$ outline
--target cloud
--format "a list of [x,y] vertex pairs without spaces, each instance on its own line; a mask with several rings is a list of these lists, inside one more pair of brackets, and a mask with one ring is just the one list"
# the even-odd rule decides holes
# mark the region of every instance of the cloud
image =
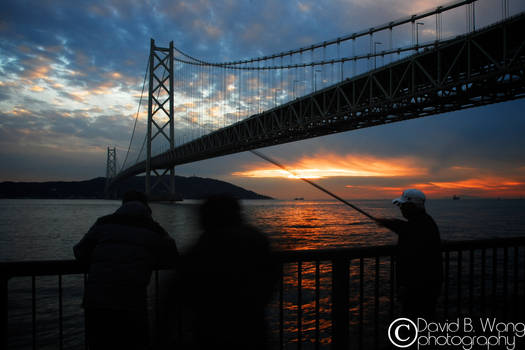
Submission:
[[525,177],[520,178],[489,176],[482,177],[467,178],[456,181],[443,182],[437,181],[402,183],[393,186],[375,185],[368,184],[358,185],[348,185],[344,186],[349,190],[345,193],[354,197],[362,195],[384,198],[398,195],[404,190],[408,188],[416,188],[423,191],[429,198],[450,198],[455,195],[462,197],[496,198],[501,197],[514,198],[523,197],[525,194]]
[[41,92],[45,90],[43,87],[37,85],[33,85],[35,86],[32,86],[30,90],[36,92]]
[[[519,197],[525,195],[525,174],[522,167],[510,167],[504,171],[493,170],[489,167],[481,168],[459,165],[448,166],[436,160],[425,160],[415,157],[389,158],[383,158],[379,156],[358,154],[342,155],[321,153],[311,157],[305,157],[292,164],[285,165],[294,175],[273,165],[258,163],[250,165],[243,164],[246,170],[232,173],[233,177],[241,177],[259,179],[292,179],[296,178],[317,179],[332,179],[332,190],[341,196],[349,196],[353,198],[387,198],[398,194],[407,188],[417,188],[426,192],[430,197],[439,198],[455,195],[481,197]],[[345,184],[345,179],[352,179]]]
[[414,186],[423,190],[427,193],[431,195],[443,197],[450,197],[454,195],[482,197],[512,197],[516,198],[525,196],[525,178],[520,179],[496,177],[486,177],[470,178],[455,182],[433,182],[418,184],[414,184]]
[[377,156],[353,154],[348,155],[328,154],[319,154],[315,156],[303,158],[297,162],[297,164],[289,165],[290,172],[281,169],[277,169],[272,165],[257,165],[251,169],[239,172],[231,173],[235,176],[243,176],[261,178],[267,177],[288,178],[301,178],[314,179],[332,177],[392,177],[415,176],[424,176],[429,170],[416,166],[415,161],[409,158],[387,159],[381,158]]
[[[59,165],[62,152],[77,152],[81,160],[84,150],[98,150],[100,159],[105,160],[104,146],[111,143],[127,149],[147,62],[150,38],[155,38],[157,45],[164,47],[173,39],[176,46],[197,57],[212,61],[228,61],[285,51],[362,30],[437,5],[435,1],[383,0],[372,2],[338,0],[322,2],[306,0],[296,1],[178,1],[158,0],[148,1],[98,0],[82,3],[61,0],[30,2],[8,0],[4,5],[0,28],[3,39],[0,44],[0,128],[4,157],[18,150],[27,151],[29,163],[35,159],[32,147],[44,150],[49,164]],[[472,169],[478,169],[485,177],[514,178],[516,160],[524,158],[525,143],[521,135],[525,125],[520,113],[524,104],[518,101],[484,109],[478,109],[325,137],[271,148],[297,169],[313,169],[320,164],[319,172],[311,174],[349,191],[340,180],[350,176],[354,183],[364,177],[368,181],[377,181],[388,174],[396,178],[400,186],[415,182],[403,175],[395,176],[397,160],[418,160],[418,164],[402,164],[413,171],[422,170],[420,184],[432,180],[440,184],[468,180]],[[260,91],[248,93],[239,90],[238,74],[231,72],[224,77],[224,87],[218,82],[199,89],[198,82],[207,81],[213,74],[193,71],[195,79],[184,87],[183,76],[193,72],[181,70],[176,85],[177,138],[195,137],[203,131],[192,127],[198,122],[211,128],[237,121],[239,114],[249,114],[261,108],[273,106],[273,99],[279,102],[308,89],[306,85],[285,79],[280,87],[280,76],[266,77],[273,80],[273,84],[253,76],[242,84],[258,87]],[[278,182],[280,178],[248,178],[231,175],[231,168],[240,171],[256,170],[248,157],[230,156],[226,161],[210,161],[187,166],[214,176],[229,176],[236,181]],[[463,10],[444,19],[448,36],[465,27]],[[137,137],[132,146],[137,153],[143,141],[145,112],[143,107],[139,117]],[[432,19],[420,31],[423,40],[430,40],[434,35]],[[410,40],[409,31],[394,32],[394,45]],[[489,16],[484,4],[480,4],[478,21]],[[27,170],[8,156],[6,162],[20,167],[20,176]],[[350,45],[341,45],[342,54],[351,55]],[[205,103],[189,99],[191,89],[194,97],[205,97]],[[320,163],[312,155],[332,155]],[[368,49],[369,43],[366,37],[357,49]],[[78,178],[85,176],[85,169],[79,165]],[[243,97],[240,104],[234,102],[240,91]],[[322,50],[316,50],[316,58],[323,56]],[[258,165],[260,169],[270,170],[266,165]],[[44,175],[45,162],[41,162]]]

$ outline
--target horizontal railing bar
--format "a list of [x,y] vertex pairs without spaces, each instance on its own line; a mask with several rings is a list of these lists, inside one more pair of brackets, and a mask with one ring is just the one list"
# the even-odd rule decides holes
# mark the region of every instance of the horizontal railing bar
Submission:
[[[277,260],[283,263],[293,262],[318,261],[326,261],[341,258],[353,259],[395,255],[397,251],[397,245],[384,245],[380,246],[356,247],[309,250],[296,250],[278,251],[274,253]],[[0,262],[0,275],[5,278],[18,277],[43,276],[88,273],[88,267],[79,263],[78,261],[72,259],[70,260],[19,261],[13,262]],[[499,248],[519,246],[525,246],[525,236],[518,237],[498,238],[472,240],[450,241],[442,241],[442,251],[445,252],[476,249],[491,248]]]
[[474,240],[448,241],[442,241],[442,251],[454,251],[474,249],[491,248],[500,248],[512,246],[520,246],[525,244],[525,236],[517,236],[519,237],[496,238]]
[[80,274],[88,272],[88,267],[80,263],[76,260],[70,259],[72,260],[55,260],[33,261],[5,262],[0,263],[0,275],[5,278],[18,277],[43,276],[73,274]]
[[[313,261],[325,261],[340,258],[356,259],[357,258],[368,258],[380,256],[388,256],[395,255],[397,251],[397,245],[384,245],[380,246],[356,247],[310,250],[279,251],[274,253],[278,260],[282,262]],[[442,240],[442,252],[488,248],[499,248],[525,245],[525,235],[520,237],[496,238],[473,240],[450,241]]]
[[285,263],[303,261],[324,261],[337,259],[341,258],[354,259],[363,257],[364,258],[387,255],[390,255],[398,249],[395,245],[383,245],[385,246],[362,247],[341,248],[310,250],[299,250],[277,251],[274,254],[279,261]]

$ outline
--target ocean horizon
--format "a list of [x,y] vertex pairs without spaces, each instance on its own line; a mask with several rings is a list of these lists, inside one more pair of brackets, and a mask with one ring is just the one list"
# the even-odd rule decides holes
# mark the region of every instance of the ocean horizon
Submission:
[[[242,200],[241,204],[246,221],[267,234],[275,249],[288,250],[330,248],[394,244],[397,238],[394,234],[376,224],[348,206],[334,200],[306,200]],[[1,199],[0,204],[0,261],[15,261],[73,259],[72,247],[99,217],[110,214],[120,206],[119,200],[65,199]],[[525,201],[518,199],[472,199],[459,200],[445,199],[428,199],[427,210],[439,226],[443,240],[462,240],[525,235]],[[200,234],[196,210],[201,200],[186,200],[174,203],[152,203],[153,216],[176,241],[181,251],[185,251]],[[350,200],[353,204],[378,217],[401,217],[399,209],[391,203],[391,199],[368,199],[364,200]]]

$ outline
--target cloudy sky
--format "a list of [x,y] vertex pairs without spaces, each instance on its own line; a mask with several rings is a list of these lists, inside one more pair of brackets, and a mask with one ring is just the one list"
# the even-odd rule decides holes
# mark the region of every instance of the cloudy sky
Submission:
[[[127,150],[139,101],[149,50],[150,37],[160,46],[167,46],[172,39],[175,46],[195,57],[214,62],[238,60],[281,52],[345,35],[441,5],[443,1],[423,0],[243,1],[239,0],[151,1],[104,0],[100,1],[40,1],[8,0],[3,2],[0,17],[0,181],[83,180],[105,175],[106,149],[108,145],[116,147],[121,163]],[[525,101],[519,100],[494,105],[349,132],[269,148],[262,150],[302,175],[310,177],[345,198],[388,198],[398,195],[403,188],[414,187],[422,189],[431,197],[448,197],[453,195],[491,197],[525,197]],[[258,192],[279,198],[325,198],[323,194],[245,152],[176,167],[178,174],[222,179]],[[481,0],[477,6],[477,27],[501,18],[501,0]],[[457,34],[465,28],[465,9],[444,19],[444,36]],[[431,17],[419,32],[421,42],[433,40],[435,33]],[[525,10],[523,2],[510,0],[510,14]],[[396,46],[409,41],[399,34]],[[307,89],[296,83],[294,90]]]

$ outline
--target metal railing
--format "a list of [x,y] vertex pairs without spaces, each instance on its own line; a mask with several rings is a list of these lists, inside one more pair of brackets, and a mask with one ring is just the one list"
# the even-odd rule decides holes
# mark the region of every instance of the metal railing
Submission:
[[[388,324],[400,312],[395,297],[395,266],[396,245],[373,247],[291,251],[276,252],[276,256],[282,264],[283,273],[275,299],[269,307],[268,318],[275,348],[286,349],[319,348],[347,349],[380,348],[384,346]],[[1,348],[37,348],[49,346],[50,332],[42,335],[38,327],[38,318],[56,314],[52,332],[54,336],[51,347],[56,348],[79,347],[84,341],[82,332],[69,332],[65,324],[83,329],[83,313],[79,303],[87,269],[73,260],[0,263],[1,322],[0,326]],[[444,319],[451,317],[486,315],[515,320],[525,316],[525,237],[443,242],[444,283],[442,296],[438,306],[439,315]],[[159,293],[159,278],[156,272],[151,284],[153,317],[158,321]],[[63,287],[65,275],[77,278],[73,283],[77,287]],[[21,317],[12,316],[20,306],[30,309]],[[66,305],[70,315],[64,321],[64,299],[74,299]],[[14,330],[25,342],[13,342],[10,338]],[[30,279],[30,287],[18,286],[16,280]],[[38,305],[39,294],[47,294],[44,305]],[[37,281],[45,291],[37,293]],[[74,342],[64,343],[66,338],[75,338]],[[43,344],[38,340],[43,337],[49,340]],[[18,299],[28,299],[24,306]]]
[[[388,345],[386,330],[393,319],[400,316],[400,307],[396,301],[395,264],[396,245],[307,251],[278,252],[278,256],[283,263],[284,273],[278,295],[278,338],[279,348],[326,348],[328,343],[333,349],[378,349]],[[438,318],[489,316],[514,320],[525,318],[525,237],[442,242],[444,276],[443,291],[437,307]],[[324,285],[331,292],[323,315],[320,297]],[[311,315],[305,315],[304,305],[313,305]],[[295,301],[294,307],[286,307],[286,296]],[[313,326],[305,330],[304,324],[313,320]],[[290,289],[297,289],[293,294],[290,298]],[[320,325],[321,321],[325,323],[324,331]],[[304,284],[305,279],[313,282]],[[309,301],[304,297],[309,294]]]

